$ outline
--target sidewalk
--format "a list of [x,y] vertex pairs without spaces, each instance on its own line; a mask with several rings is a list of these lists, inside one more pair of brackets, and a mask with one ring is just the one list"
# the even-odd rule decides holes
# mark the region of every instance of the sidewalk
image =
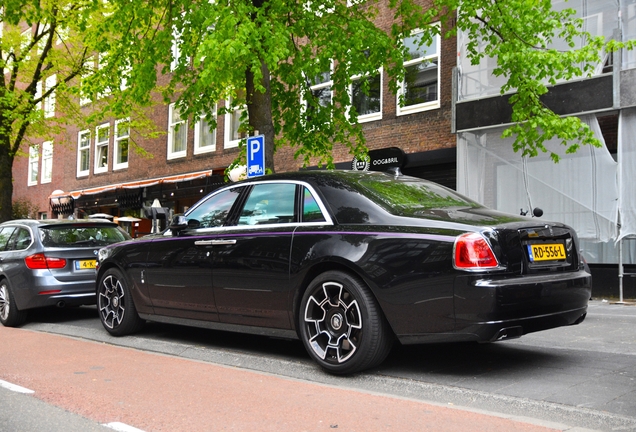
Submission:
[[409,400],[301,381],[255,372],[49,334],[0,326],[1,349],[0,354],[0,379],[35,391],[34,397],[102,424],[120,422],[145,431],[324,431],[330,430],[351,431],[543,431],[558,430],[495,416]]

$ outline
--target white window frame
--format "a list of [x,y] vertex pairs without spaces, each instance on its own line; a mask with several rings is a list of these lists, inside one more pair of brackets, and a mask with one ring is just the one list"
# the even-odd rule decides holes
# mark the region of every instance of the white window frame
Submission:
[[[42,97],[43,91],[42,92],[43,85],[42,81],[38,81],[36,84],[36,91],[34,97],[35,101],[36,100]],[[38,110],[42,110],[43,101],[42,101],[35,103],[35,109]]]
[[[203,144],[202,140],[204,135],[201,128],[209,123],[205,122],[206,116],[204,115],[195,123],[194,132],[194,154],[201,154],[211,152],[216,150],[216,136],[217,128],[209,132],[213,138],[213,142],[209,145],[201,145]],[[217,108],[215,104],[213,111],[214,113],[214,118],[216,121],[216,114]]]
[[[101,173],[108,172],[108,157],[110,137],[110,123],[106,123],[96,127],[95,136],[94,169],[93,173]],[[106,153],[105,157],[106,165],[101,167],[100,160],[100,149],[105,148]],[[100,136],[100,130],[107,129],[107,135],[105,140],[103,139],[99,142]]]
[[[108,53],[99,53],[98,56],[97,65],[97,69],[99,70],[103,68],[107,63],[104,59],[107,54]],[[97,93],[97,99],[101,99],[110,96],[112,92],[110,88],[106,87],[103,91]]]
[[[117,170],[124,169],[128,168],[129,164],[130,148],[130,118],[126,118],[115,121],[114,138],[113,165],[113,170]],[[119,142],[125,140],[128,142],[128,148],[126,154],[127,154],[125,162],[119,162],[120,156],[120,147]],[[128,123],[128,130],[126,135],[119,135],[119,125],[122,123]]]
[[[78,142],[77,149],[78,147],[77,162],[77,177],[82,177],[90,175],[90,164],[91,135],[90,130],[86,129],[78,132]],[[82,158],[83,153],[86,153],[86,160],[88,166],[86,170],[81,170]],[[83,142],[81,138],[87,135],[88,136],[87,140]]]
[[26,61],[30,61],[31,57],[30,51],[26,56],[23,51],[31,44],[31,43],[33,36],[32,28],[30,26],[29,28],[25,30],[21,33],[20,40],[20,55],[23,56],[24,60]]
[[[174,72],[177,68],[179,64],[182,49],[181,48],[183,44],[182,33],[177,30],[176,26],[173,26],[172,32],[171,49],[171,55],[170,72]],[[186,56],[186,61],[189,62],[190,58]],[[182,17],[186,16],[182,12]]]
[[[436,46],[436,52],[433,54],[408,60],[404,62],[404,67],[407,68],[427,61],[433,59],[437,58],[437,100],[403,107],[400,106],[400,97],[405,93],[405,82],[401,81],[398,91],[396,103],[396,115],[399,116],[435,109],[439,109],[441,105],[441,39],[439,35],[435,35],[433,36]],[[411,36],[415,36],[424,32],[424,29],[417,29],[411,32]],[[439,26],[439,22],[431,25]]]
[[92,56],[85,60],[84,64],[84,68],[89,71],[81,75],[80,82],[80,88],[79,105],[84,106],[92,102],[92,98],[90,94],[86,95],[82,88],[82,81],[86,78],[93,73],[94,67],[94,59]]
[[27,186],[33,186],[38,184],[39,174],[39,144],[33,144],[29,146],[28,178]]
[[[167,150],[167,159],[170,160],[185,157],[187,156],[187,120],[181,119],[178,121],[174,121],[175,108],[178,113],[178,109],[176,109],[175,103],[169,104],[168,123]],[[174,151],[175,127],[176,129],[177,125],[179,125],[179,132],[185,129],[185,142],[184,149],[179,151]]]
[[41,184],[49,183],[52,181],[53,159],[53,141],[46,141],[42,143],[42,171]]
[[132,67],[129,62],[124,66],[124,67],[122,71],[121,72],[120,91],[125,91],[128,87],[128,81],[130,77],[132,71]]
[[[56,94],[55,89],[53,92],[43,99],[43,109],[45,118],[50,118],[55,116],[56,98]],[[55,87],[57,82],[55,73],[45,79],[44,92],[45,93],[52,88]]]
[[[42,38],[38,43],[36,46],[36,52],[39,57],[43,52],[46,44],[46,38]],[[36,38],[45,33],[49,31],[50,26],[48,23],[44,23],[39,30],[39,32],[36,36]]]
[[[333,60],[330,65],[329,71],[329,79],[326,81],[318,84],[310,85],[310,91],[312,94],[314,90],[320,90],[324,88],[331,88],[330,95],[330,103],[333,103],[333,97],[334,93],[333,88],[333,81],[332,77],[334,72],[334,65]],[[307,100],[303,98],[302,103],[305,114],[307,110]]]
[[[230,113],[225,113],[225,125],[224,132],[225,130],[224,148],[234,148],[238,146],[242,139],[244,139],[248,136],[241,138],[235,139],[233,133],[233,117],[236,115],[241,115],[241,111],[247,110],[247,106],[243,106],[237,108]],[[231,100],[226,101],[226,106],[231,106]],[[239,125],[240,128],[240,122]]]
[[[374,113],[366,114],[362,115],[358,114],[358,123],[362,123],[380,120],[382,119],[383,105],[383,69],[382,67],[378,69],[377,74],[379,74],[380,80],[380,107],[378,112]],[[375,74],[370,75],[356,75],[352,77],[352,81],[368,78],[370,76],[374,76]],[[350,107],[353,105],[353,82],[349,87]]]

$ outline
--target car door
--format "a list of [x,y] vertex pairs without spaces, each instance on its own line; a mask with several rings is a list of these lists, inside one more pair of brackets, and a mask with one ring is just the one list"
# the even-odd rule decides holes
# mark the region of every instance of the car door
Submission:
[[5,226],[0,229],[0,275],[6,276],[11,281],[15,274],[21,270],[16,267],[15,259],[13,259],[12,247],[13,241],[11,241],[12,236],[16,230],[16,226]]
[[226,222],[232,208],[240,194],[241,188],[232,188],[213,195],[196,206],[188,215],[188,228],[179,231],[177,236],[170,233],[152,241],[144,276],[155,313],[159,315],[210,321],[218,321],[218,314],[212,285],[213,241]]
[[293,230],[297,226],[298,216],[296,210],[296,183],[288,181],[264,181],[253,185],[249,191],[234,226],[227,228],[212,238],[214,259],[213,276],[214,291],[221,322],[253,326],[291,329],[288,303],[290,252]]

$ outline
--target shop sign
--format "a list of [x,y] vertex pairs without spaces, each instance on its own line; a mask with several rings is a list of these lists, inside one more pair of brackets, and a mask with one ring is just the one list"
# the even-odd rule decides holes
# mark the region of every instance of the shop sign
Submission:
[[371,150],[366,158],[354,158],[352,162],[352,170],[361,171],[385,171],[390,168],[394,167],[401,168],[404,166],[406,157],[405,153],[400,149],[396,147],[390,147],[390,148]]

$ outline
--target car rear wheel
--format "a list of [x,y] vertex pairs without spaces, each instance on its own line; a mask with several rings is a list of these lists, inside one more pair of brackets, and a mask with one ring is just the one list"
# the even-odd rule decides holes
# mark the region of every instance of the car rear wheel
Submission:
[[139,317],[134,304],[129,287],[122,273],[116,269],[109,269],[102,276],[97,287],[97,304],[101,321],[104,327],[111,335],[118,336],[130,334],[140,330],[143,326],[145,321]]
[[17,327],[23,324],[26,320],[27,312],[19,310],[16,305],[10,288],[7,279],[0,281],[0,322],[7,327]]
[[377,366],[386,358],[392,346],[393,336],[385,317],[364,282],[357,277],[340,271],[329,271],[320,275],[311,282],[302,299],[299,320],[300,336],[311,357],[326,371],[336,374],[349,374]]

